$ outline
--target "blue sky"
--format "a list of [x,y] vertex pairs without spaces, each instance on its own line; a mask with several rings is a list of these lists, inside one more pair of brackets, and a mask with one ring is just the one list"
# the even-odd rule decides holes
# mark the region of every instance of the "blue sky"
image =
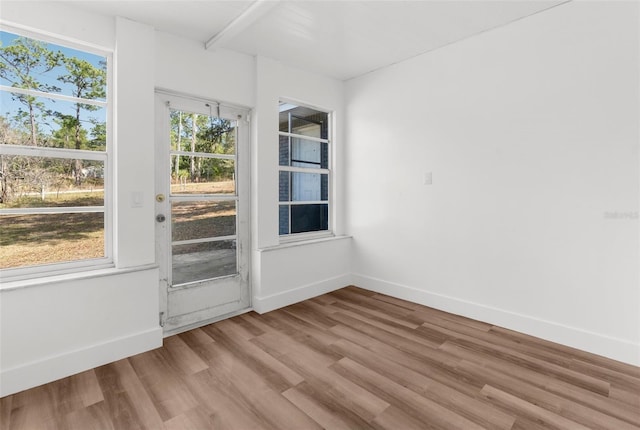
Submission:
[[[85,52],[55,44],[44,42],[48,49],[54,52],[58,51],[62,52],[65,56],[80,58],[90,63],[96,67],[101,67],[100,62],[106,61],[105,57]],[[38,73],[35,78],[40,82],[55,86],[61,89],[60,94],[72,95],[72,87],[57,80],[57,77],[66,73],[66,69],[60,66],[46,73]],[[2,91],[0,95],[0,115],[12,117],[21,107],[25,111],[25,106],[13,99],[11,94]],[[59,100],[55,101],[50,99],[41,98],[47,109],[51,109],[66,114],[75,115],[75,104]],[[102,122],[106,117],[106,109],[100,109],[93,112],[82,111],[81,120],[89,131],[93,125],[89,122],[90,117]],[[0,38],[1,46],[5,47],[13,44],[14,40],[21,36],[0,30]],[[52,131],[58,128],[54,121],[50,118],[46,124],[42,122],[41,127],[42,132]],[[4,85],[11,86],[10,82],[4,79],[0,78],[0,83]]]

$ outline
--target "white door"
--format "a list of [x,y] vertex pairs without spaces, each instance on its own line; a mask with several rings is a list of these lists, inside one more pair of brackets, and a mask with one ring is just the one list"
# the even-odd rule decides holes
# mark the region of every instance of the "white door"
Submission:
[[249,112],[245,109],[158,91],[156,96],[156,259],[160,268],[160,311],[165,333],[170,334],[205,324],[249,307],[249,174]]

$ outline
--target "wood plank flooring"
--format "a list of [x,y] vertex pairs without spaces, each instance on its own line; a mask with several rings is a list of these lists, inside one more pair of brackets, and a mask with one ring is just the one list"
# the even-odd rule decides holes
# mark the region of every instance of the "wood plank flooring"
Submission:
[[349,287],[263,315],[250,313],[167,338],[161,348],[0,399],[0,429],[20,429],[240,429],[514,429],[640,429],[640,372],[639,368],[500,328],[354,287]]

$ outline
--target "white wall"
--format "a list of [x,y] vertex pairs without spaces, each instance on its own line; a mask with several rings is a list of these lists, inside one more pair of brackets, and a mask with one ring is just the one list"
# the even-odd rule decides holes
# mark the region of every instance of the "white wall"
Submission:
[[[151,132],[154,127],[153,59],[154,33],[153,28],[139,24],[129,20],[117,18],[116,25],[115,79],[114,86],[116,90],[114,100],[115,134],[115,230],[115,261],[118,268],[142,266],[155,263],[154,228],[154,176],[155,166],[153,154],[155,141]],[[134,193],[142,195],[142,207],[136,207],[132,204]]]
[[[638,37],[635,5],[569,4],[347,83],[346,98],[343,83],[273,61],[224,51],[205,51],[200,44],[171,36],[132,21],[102,17],[58,5],[5,2],[0,15],[4,20],[116,51],[117,115],[114,122],[116,139],[115,269],[19,283],[3,283],[0,294],[0,395],[5,395],[161,345],[162,332],[158,324],[158,273],[154,262],[153,211],[153,89],[157,87],[252,107],[252,266],[253,306],[262,313],[351,283],[498,324],[638,364],[640,297],[638,290],[638,148]],[[280,96],[335,112],[339,132],[335,138],[335,239],[292,245],[279,245],[277,215],[277,107]],[[132,192],[143,195],[143,207],[131,207]],[[425,171],[433,171],[434,185],[422,185]]]
[[[72,7],[31,2],[25,4],[11,2],[2,5],[3,22],[50,33],[57,37],[92,44],[115,52],[114,134],[115,138],[114,269],[81,273],[21,282],[3,282],[0,289],[0,397],[159,346],[163,339],[159,324],[158,270],[155,264],[154,220],[154,87],[254,108],[252,147],[253,198],[252,222],[255,229],[252,236],[254,303],[258,311],[265,311],[347,285],[350,279],[350,240],[343,238],[290,247],[278,247],[277,194],[277,145],[278,97],[286,97],[334,111],[340,123],[342,116],[343,88],[340,82],[285,67],[275,62],[223,50],[205,51],[203,44],[155,31],[150,27],[124,19],[98,16]],[[142,195],[142,207],[132,207],[133,194]],[[342,187],[334,186],[335,199],[342,200]],[[336,231],[341,234],[343,227],[338,221]],[[339,146],[337,150],[338,160],[344,147]]]
[[[279,245],[278,220],[278,104],[280,97],[333,112],[337,129],[342,131],[343,105],[343,82],[288,67],[274,60],[258,57],[256,61],[256,92],[252,139],[252,282],[254,310],[264,312],[348,285],[350,281],[350,239],[341,237],[292,247]],[[338,210],[332,214],[335,222],[335,233],[339,236],[344,233],[343,196],[344,182],[340,174],[343,170],[342,160],[346,144],[341,131],[334,136],[334,158],[337,163],[332,191]]]
[[0,291],[0,322],[1,352],[0,397],[64,377],[160,346],[162,333],[158,326],[157,269],[150,269],[118,274],[106,273],[102,276],[91,275],[87,277],[51,279],[45,284]]
[[[117,109],[113,121],[116,144],[112,155],[116,174],[114,212],[114,268],[20,282],[3,282],[0,289],[0,397],[162,345],[162,331],[158,323],[158,273],[155,267],[153,220],[153,158],[148,155],[153,153],[153,29],[127,20],[108,18],[85,13],[77,9],[43,3],[4,2],[1,16],[5,24],[13,24],[47,32],[59,37],[90,44],[114,51],[114,72],[117,89],[114,99]],[[133,192],[142,194],[142,207],[131,207]]]
[[156,87],[182,93],[234,104],[246,107],[252,107],[254,102],[255,88],[255,62],[253,57],[231,51],[219,50],[205,50],[203,43],[182,38],[161,32],[156,32],[155,55],[155,83]]
[[[640,295],[638,271],[638,188],[639,96],[638,4],[634,3],[572,2],[346,83],[348,232],[354,236],[354,281],[357,285],[483,320],[635,364],[640,364]],[[425,172],[433,173],[433,185],[424,185]]]

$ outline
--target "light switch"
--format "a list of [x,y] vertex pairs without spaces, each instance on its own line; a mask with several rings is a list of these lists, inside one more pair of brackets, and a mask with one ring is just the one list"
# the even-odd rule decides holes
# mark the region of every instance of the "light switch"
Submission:
[[143,193],[141,192],[137,191],[131,193],[131,206],[132,208],[136,208],[143,207]]
[[424,175],[424,185],[432,185],[432,172],[425,172]]

